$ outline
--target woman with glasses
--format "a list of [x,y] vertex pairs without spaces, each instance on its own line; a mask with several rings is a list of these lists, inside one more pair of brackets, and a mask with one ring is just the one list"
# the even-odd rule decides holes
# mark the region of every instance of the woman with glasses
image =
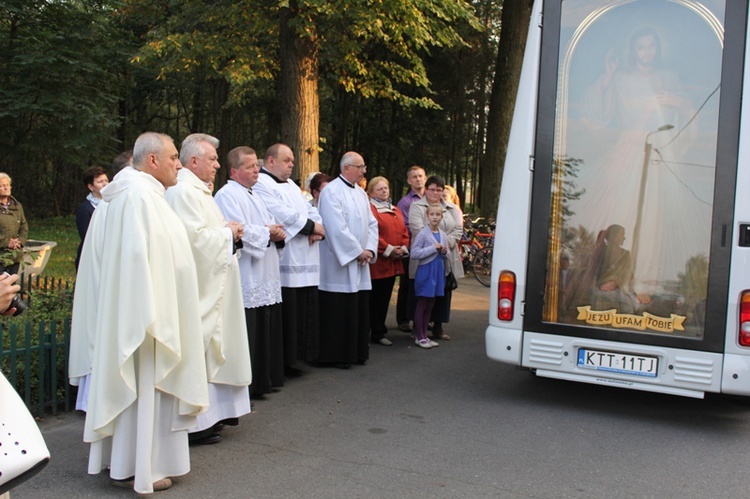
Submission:
[[[440,176],[431,176],[426,180],[424,197],[411,205],[408,218],[411,234],[418,234],[427,223],[427,207],[431,205],[441,205],[443,212],[443,218],[439,228],[448,236],[448,242],[450,250],[450,268],[457,280],[464,276],[460,253],[455,248],[463,233],[463,222],[462,215],[458,207],[452,203],[443,199],[443,193],[445,189],[445,182]],[[452,291],[446,290],[444,297],[438,298],[434,306],[431,318],[433,323],[433,337],[443,340],[450,340],[450,336],[443,331],[443,323],[449,322]],[[418,262],[410,262],[409,275],[413,278],[417,269]],[[410,300],[409,311],[413,312],[415,305],[415,300],[411,299],[414,293],[410,293]]]
[[387,314],[396,276],[405,274],[402,259],[409,257],[409,250],[410,238],[401,212],[391,201],[388,180],[384,177],[378,176],[371,179],[367,187],[367,193],[370,199],[370,208],[378,223],[378,231],[379,239],[377,253],[377,259],[370,269],[372,289],[370,295],[370,342],[390,347],[393,343],[385,336],[387,332],[386,321]]

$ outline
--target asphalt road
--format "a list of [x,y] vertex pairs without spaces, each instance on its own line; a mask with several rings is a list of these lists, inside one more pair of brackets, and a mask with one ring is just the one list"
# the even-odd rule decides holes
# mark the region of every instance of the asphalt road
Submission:
[[[254,404],[254,413],[243,418],[239,427],[224,430],[224,440],[217,445],[191,448],[192,473],[176,479],[173,489],[155,494],[159,497],[273,498],[428,497],[522,497],[545,498],[572,497],[657,497],[662,498],[747,497],[750,429],[750,401],[716,396],[698,400],[538,378],[528,372],[488,360],[483,349],[489,293],[470,276],[458,282],[452,319],[445,329],[454,338],[429,351],[417,348],[405,333],[391,330],[392,348],[373,344],[369,363],[346,370],[307,368],[305,376],[288,382],[282,391]],[[11,498],[127,497],[133,493],[110,486],[106,474],[87,476],[87,446],[81,442],[83,419],[78,413],[46,418],[41,425],[53,458],[43,473],[11,492]]]

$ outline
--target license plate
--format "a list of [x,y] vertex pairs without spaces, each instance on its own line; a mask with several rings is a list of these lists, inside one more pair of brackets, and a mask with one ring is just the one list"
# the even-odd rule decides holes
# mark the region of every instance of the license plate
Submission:
[[581,348],[578,352],[577,366],[581,368],[647,377],[657,377],[658,358],[651,356],[629,354],[625,353],[594,350]]

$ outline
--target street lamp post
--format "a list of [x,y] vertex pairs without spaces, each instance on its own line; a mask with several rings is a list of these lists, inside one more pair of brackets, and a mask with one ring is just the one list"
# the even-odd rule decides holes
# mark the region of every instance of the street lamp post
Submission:
[[650,141],[650,137],[655,134],[664,131],[670,130],[675,127],[670,124],[666,124],[647,134],[645,139],[644,150],[644,157],[641,178],[637,210],[637,216],[635,226],[633,230],[632,260],[633,268],[635,270],[637,259],[640,239],[640,235],[643,213],[643,208],[648,175],[648,169],[652,148]]

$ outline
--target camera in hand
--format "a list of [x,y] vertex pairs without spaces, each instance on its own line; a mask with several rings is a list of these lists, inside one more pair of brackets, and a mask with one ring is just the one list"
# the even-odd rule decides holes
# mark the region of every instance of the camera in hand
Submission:
[[16,294],[11,301],[10,305],[9,305],[8,309],[15,308],[15,312],[13,313],[13,317],[17,316],[24,312],[27,307],[26,302],[21,298],[19,294]]

